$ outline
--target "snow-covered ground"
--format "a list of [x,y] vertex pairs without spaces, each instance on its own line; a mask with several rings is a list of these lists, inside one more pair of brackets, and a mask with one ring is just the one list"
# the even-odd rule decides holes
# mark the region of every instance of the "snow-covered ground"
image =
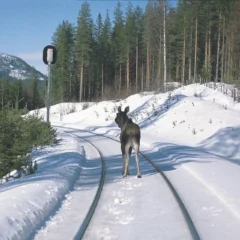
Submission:
[[[130,169],[132,176],[122,179],[121,174],[121,157],[119,144],[106,138],[78,131],[78,129],[85,129],[119,139],[119,130],[114,121],[119,104],[123,108],[130,106],[129,116],[140,125],[142,133],[140,150],[145,153],[160,166],[173,184],[184,202],[202,239],[213,240],[240,239],[240,191],[238,185],[240,181],[240,104],[235,102],[229,97],[216,90],[210,89],[202,85],[194,84],[176,89],[170,93],[158,94],[147,92],[133,95],[124,100],[95,103],[64,103],[52,106],[50,118],[51,122],[58,130],[58,137],[62,139],[57,146],[44,148],[33,153],[33,159],[38,162],[38,169],[36,173],[11,182],[0,184],[0,239],[77,239],[79,228],[95,194],[100,175],[101,166],[98,152],[88,144],[76,136],[84,136],[93,142],[102,151],[107,167],[106,183],[97,209],[85,235],[86,239],[189,239],[188,232],[178,208],[171,194],[156,171],[140,157],[140,168],[142,172],[142,179],[137,179],[134,159],[132,158]],[[46,117],[46,109],[40,109],[38,113]]]

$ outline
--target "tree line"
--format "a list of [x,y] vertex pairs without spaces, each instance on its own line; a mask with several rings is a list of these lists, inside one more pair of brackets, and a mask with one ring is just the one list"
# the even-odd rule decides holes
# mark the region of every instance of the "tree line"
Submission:
[[0,109],[4,108],[6,106],[10,107],[13,109],[26,109],[26,111],[41,108],[45,106],[45,83],[41,80],[40,80],[33,74],[28,78],[30,79],[22,80],[17,79],[13,78],[10,78],[6,76],[0,78]]
[[[92,16],[89,2],[82,2],[75,25],[64,19],[57,27],[52,37],[52,44],[58,49],[58,56],[56,64],[52,66],[51,77],[51,100],[52,104],[61,102],[94,101],[121,98],[141,91],[158,90],[165,91],[166,82],[177,82],[184,84],[213,81],[239,84],[240,66],[240,26],[238,22],[240,14],[240,1],[234,0],[178,0],[174,6],[170,0],[149,0],[145,8],[133,7],[130,1],[125,10],[119,1],[117,4],[111,21],[109,11],[103,16],[99,13],[95,21]],[[10,104],[14,108],[22,108],[35,109],[45,106],[45,99],[44,84],[39,82],[33,75],[28,81],[11,81],[2,78],[0,83],[0,105]]]
[[52,90],[54,102],[73,101],[88,101],[118,98],[142,91],[162,89],[164,91],[165,83],[174,81],[184,84],[209,81],[238,83],[240,71],[240,59],[239,55],[240,47],[239,25],[238,21],[240,13],[240,2],[236,0],[178,0],[177,5],[173,7],[167,0],[153,1],[148,2],[144,10],[138,6],[134,8],[130,2],[124,12],[120,2],[117,3],[113,16],[113,22],[110,19],[108,10],[104,17],[99,13],[96,21],[94,22],[91,13],[90,5],[87,1],[82,3],[77,19],[77,26],[65,20],[57,27],[52,39],[58,51],[58,60],[52,69]]

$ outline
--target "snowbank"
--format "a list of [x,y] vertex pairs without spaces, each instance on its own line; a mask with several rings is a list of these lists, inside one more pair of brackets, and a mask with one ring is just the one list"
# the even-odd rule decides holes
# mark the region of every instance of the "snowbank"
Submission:
[[11,182],[0,185],[0,207],[1,211],[0,218],[0,239],[28,239],[35,230],[40,227],[49,216],[55,212],[68,192],[70,191],[79,175],[84,158],[84,152],[77,140],[65,134],[61,133],[59,135],[63,140],[56,146],[52,148],[50,147],[44,149],[33,154],[34,159],[38,162],[38,169],[36,173]]

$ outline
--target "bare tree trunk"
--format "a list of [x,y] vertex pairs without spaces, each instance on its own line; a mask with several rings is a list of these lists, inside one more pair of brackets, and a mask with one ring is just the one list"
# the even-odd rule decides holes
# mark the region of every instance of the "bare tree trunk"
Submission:
[[84,69],[83,64],[83,51],[82,53],[82,57],[80,69],[80,84],[79,97],[79,101],[82,102],[83,88],[83,73]]
[[82,99],[85,100],[86,98],[86,83],[83,82],[83,94]]
[[197,56],[198,40],[198,19],[196,15],[195,26],[195,47],[194,62],[194,83],[198,82],[197,81]]
[[91,98],[91,82],[89,82],[88,87],[88,99],[90,102]]
[[208,80],[210,83],[211,79],[211,28],[209,24],[208,42],[208,64],[209,78]]
[[154,87],[153,84],[154,86],[154,81],[153,80],[155,76],[155,60],[154,62],[155,58],[153,54],[152,53],[152,57],[151,62],[152,62],[151,67],[152,67],[151,76],[150,87]]
[[228,48],[228,54],[227,61],[228,59],[227,64],[227,81],[229,81],[230,77],[230,63],[231,49],[231,41],[229,37]]
[[233,79],[233,75],[231,70],[232,70],[233,59],[232,58],[232,54],[233,38],[233,29],[230,34],[229,50],[229,51],[228,55],[229,53],[228,59],[229,57],[228,62],[229,60],[228,71],[228,80],[230,83]]
[[138,89],[138,36],[137,38],[136,41],[137,39],[136,52],[136,79],[135,83],[136,85],[135,90],[137,93]]
[[102,99],[103,101],[104,91],[104,75],[103,62],[102,65],[102,75],[101,73],[102,77],[102,85],[101,83],[102,87],[101,92]]
[[186,20],[184,16],[184,23],[183,38],[184,38],[183,41],[183,48],[182,63],[182,85],[185,85],[185,60],[186,56],[185,58],[186,44],[186,33],[185,20]]
[[122,66],[120,62],[119,76],[120,80],[119,85],[119,93],[121,94],[122,80]]
[[208,33],[206,29],[205,40],[205,61],[204,61],[206,65],[207,68],[208,54]]
[[167,74],[167,70],[166,55],[166,0],[164,0],[164,15],[163,13],[164,17],[163,32],[164,49],[164,80],[163,84],[164,82],[163,87],[165,93],[166,80]]
[[143,58],[142,60],[142,67],[141,71],[142,69],[141,80],[141,90],[143,93],[144,83],[144,69]]
[[161,36],[160,34],[159,49],[158,64],[159,65],[158,68],[159,68],[158,71],[159,82],[159,86],[157,87],[161,87],[162,83],[162,78],[161,74],[163,73],[161,73],[162,63],[161,61],[162,57],[161,59],[162,53],[161,44],[162,46],[161,41]]
[[70,72],[69,81],[69,90],[68,97],[68,101],[71,101],[72,97],[72,75]]
[[226,80],[229,80],[229,69],[230,53],[230,38],[228,35],[226,45],[226,55],[225,66]]
[[91,66],[89,66],[89,72],[88,70],[89,74],[89,78],[87,79],[89,79],[88,84],[88,99],[90,102],[91,98],[91,74],[92,70],[91,72]]
[[221,64],[221,82],[223,82],[224,72],[224,65],[225,49],[225,17],[223,17],[223,25],[222,40],[222,57],[221,61],[222,59]]
[[176,81],[180,80],[179,79],[179,60],[177,60],[176,67]]
[[189,69],[188,78],[189,83],[191,82],[192,84],[192,37],[193,25],[192,27],[193,21],[193,17],[191,23],[190,37],[189,52],[189,62],[188,60],[189,65]]
[[147,54],[146,58],[147,56],[146,62],[147,66],[146,67],[146,87],[148,91],[149,89],[150,74],[150,59],[149,46],[149,42],[147,42]]
[[126,68],[126,83],[127,93],[131,92],[130,91],[129,87],[130,83],[129,74],[130,68],[129,70],[130,66],[129,67],[130,63],[130,61],[129,57],[130,59],[129,52],[129,45],[128,47],[127,57]]
[[218,34],[217,49],[217,54],[216,58],[217,56],[216,63],[216,69],[215,82],[218,82],[219,64],[219,60],[220,44],[220,35],[221,25],[220,27],[221,23],[221,12],[219,15],[219,19]]
[[[205,41],[205,50],[204,65],[204,70],[207,74],[208,68],[208,31],[206,28]],[[207,82],[205,77],[207,76],[204,76],[204,78],[201,83],[203,83]]]

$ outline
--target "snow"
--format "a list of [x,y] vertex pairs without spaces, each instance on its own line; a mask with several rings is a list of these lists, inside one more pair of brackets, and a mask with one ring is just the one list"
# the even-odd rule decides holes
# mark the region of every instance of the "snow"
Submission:
[[11,70],[9,74],[9,76],[19,79],[26,79],[26,74],[25,76],[26,71],[17,69],[13,70]]
[[[0,63],[1,61],[0,67],[0,71],[4,72],[10,76],[17,79],[24,80],[30,77],[30,73],[29,70],[31,67],[24,61],[18,57],[3,53],[0,53]],[[44,76],[40,72],[33,69],[39,79],[40,80],[44,80]]]
[[[100,154],[90,145],[77,136],[84,137],[91,141],[100,149],[106,163],[107,173],[103,190],[95,213],[85,234],[83,239],[191,239],[188,230],[177,204],[170,191],[159,174],[140,156],[141,179],[136,178],[136,168],[133,155],[130,166],[130,176],[126,178],[121,177],[122,162],[119,143],[92,133],[79,131],[79,129],[91,131],[119,139],[119,130],[114,121],[118,106],[131,106],[129,115],[141,128],[141,151],[146,154],[161,168],[177,190],[191,216],[201,239],[211,240],[240,239],[240,191],[238,185],[240,181],[240,104],[233,101],[228,95],[224,95],[219,91],[197,84],[192,84],[167,93],[146,92],[133,95],[121,100],[85,103],[63,103],[51,106],[50,122],[58,129],[59,144],[34,151],[31,157],[38,162],[38,169],[36,173],[0,185],[0,239],[77,239],[82,222],[97,190],[101,169]],[[46,109],[41,109],[37,112],[46,120]]]

